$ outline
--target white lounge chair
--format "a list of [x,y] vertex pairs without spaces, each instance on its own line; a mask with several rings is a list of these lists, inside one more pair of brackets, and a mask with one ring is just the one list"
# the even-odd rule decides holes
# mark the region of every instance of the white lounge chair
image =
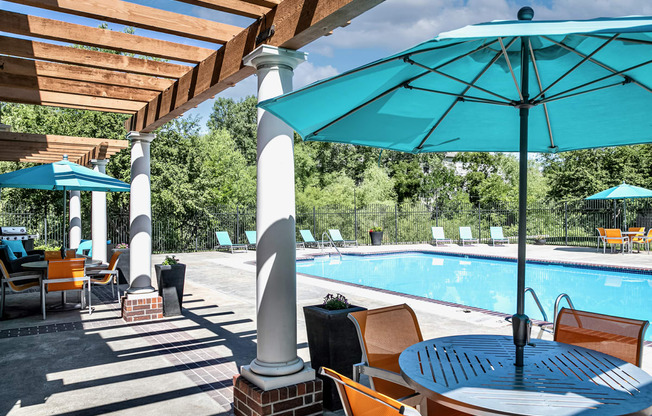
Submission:
[[441,242],[442,243],[452,244],[452,240],[448,238],[445,237],[443,227],[434,227],[433,225],[432,229],[432,233],[433,239],[434,244],[437,245]]
[[509,244],[509,240],[508,239],[504,237],[502,227],[490,227],[490,240],[491,244],[495,246],[496,243],[502,243]]
[[463,246],[467,243],[478,243],[478,239],[474,239],[472,236],[471,229],[470,227],[459,227],[460,240]]

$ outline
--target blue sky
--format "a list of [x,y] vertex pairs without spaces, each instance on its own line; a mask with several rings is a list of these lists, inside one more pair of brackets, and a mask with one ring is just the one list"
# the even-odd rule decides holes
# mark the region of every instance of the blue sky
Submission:
[[[442,32],[470,24],[494,20],[514,19],[519,8],[527,4],[535,9],[535,20],[564,19],[583,19],[632,15],[652,15],[652,2],[637,0],[562,0],[528,1],[496,0],[387,0],[366,13],[353,20],[349,26],[336,29],[331,36],[321,38],[301,49],[309,54],[307,62],[300,65],[295,71],[294,86],[298,88],[320,79],[334,75],[407,48],[432,37]],[[252,23],[251,19],[200,8],[172,0],[129,0],[131,2],[244,27]],[[63,15],[45,10],[28,7],[0,0],[0,9],[68,21],[91,26],[100,25],[100,21]],[[222,92],[217,96],[238,99],[256,93],[256,76],[251,76],[237,85]],[[137,29],[136,34],[215,49],[218,45]],[[200,115],[204,124],[213,107],[213,100],[208,100],[195,109],[188,111],[185,115]],[[109,24],[110,29],[123,30],[121,25]]]

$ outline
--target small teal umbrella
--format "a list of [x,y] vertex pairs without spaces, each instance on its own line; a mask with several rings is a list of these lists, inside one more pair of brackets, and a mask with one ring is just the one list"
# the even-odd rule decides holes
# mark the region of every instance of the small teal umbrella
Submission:
[[262,102],[260,106],[289,124],[306,140],[348,143],[415,153],[459,151],[520,152],[517,311],[513,318],[516,365],[522,367],[524,348],[527,343],[529,319],[524,312],[526,223],[527,152],[556,152],[598,147],[650,143],[652,137],[652,17],[640,16],[574,21],[532,21],[534,11],[525,6],[518,12],[519,21],[497,21],[469,26],[443,34],[407,50],[273,99]]
[[624,216],[623,218],[624,228],[627,228],[626,205],[626,199],[643,198],[648,198],[652,197],[652,190],[627,184],[624,181],[623,184],[613,187],[590,196],[584,199],[589,200],[623,199],[624,211],[623,209]]
[[[130,192],[130,185],[117,179],[69,161],[67,155],[63,155],[63,160],[49,164],[39,165],[0,175],[0,188],[20,188],[50,190],[63,190],[64,214],[64,225],[67,207],[66,191],[72,190],[108,192]],[[66,234],[64,231],[64,239],[63,246],[66,247]]]

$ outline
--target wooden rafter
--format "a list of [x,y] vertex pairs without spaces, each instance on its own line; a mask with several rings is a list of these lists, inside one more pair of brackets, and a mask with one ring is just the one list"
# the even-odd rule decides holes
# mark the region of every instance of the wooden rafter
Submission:
[[165,91],[138,111],[125,125],[128,130],[150,132],[214,95],[252,74],[254,69],[243,66],[242,59],[256,48],[255,39],[259,33],[275,25],[277,31],[266,43],[275,46],[297,49],[341,26],[345,26],[354,17],[382,2],[384,0],[285,0],[262,18],[255,22],[173,84],[171,88]]
[[125,140],[118,140],[63,136],[8,132],[0,131],[0,160],[7,161],[25,161],[41,163],[49,163],[61,160],[64,154],[68,155],[71,161],[89,166],[92,159],[106,159],[124,149],[129,147],[129,142]]
[[245,3],[247,3],[261,6],[265,7],[272,8],[276,6],[280,3],[281,3],[281,0],[239,0]]
[[7,0],[12,2],[39,8],[91,18],[140,28],[194,39],[222,44],[228,41],[242,30],[238,27],[208,20],[189,16],[119,0]]
[[84,96],[57,92],[43,91],[12,87],[0,87],[0,101],[19,102],[19,103],[30,104],[54,106],[60,106],[72,108],[78,108],[102,111],[109,109],[127,114],[138,110],[142,106],[137,102],[109,98]]
[[209,49],[160,40],[119,32],[33,16],[0,10],[0,26],[3,32],[83,45],[136,54],[191,63],[200,62],[214,51]]
[[271,7],[267,7],[239,0],[176,0],[178,1],[196,6],[203,7],[237,15],[253,18],[258,18],[268,12]]
[[0,86],[24,88],[31,90],[56,92],[95,97],[113,98],[130,101],[134,101],[145,103],[152,99],[158,95],[156,91],[146,90],[120,86],[115,86],[81,82],[77,81],[38,76],[13,75],[0,73]]
[[4,56],[0,56],[0,73],[9,74],[31,76],[42,76],[88,82],[94,84],[96,83],[110,85],[122,86],[155,91],[162,91],[170,87],[173,81],[169,79],[160,78],[137,74],[132,74],[116,71],[65,64]]
[[4,36],[0,36],[0,51],[5,54],[20,57],[80,65],[90,67],[116,70],[133,73],[170,78],[180,78],[192,68],[188,66],[136,58],[125,56],[47,43],[14,38]]

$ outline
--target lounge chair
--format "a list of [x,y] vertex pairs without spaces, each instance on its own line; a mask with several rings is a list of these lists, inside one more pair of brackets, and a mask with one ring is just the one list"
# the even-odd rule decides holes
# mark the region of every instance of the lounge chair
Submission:
[[346,416],[353,416],[375,415],[390,416],[398,415],[414,416],[422,416],[415,408],[404,405],[399,401],[376,392],[328,368],[322,367],[319,373],[333,380],[337,388]]
[[606,253],[606,246],[608,243],[611,247],[611,251],[613,252],[614,245],[620,245],[622,249],[622,253],[624,254],[627,247],[629,243],[629,239],[627,236],[623,236],[620,229],[605,229],[605,236],[603,248],[603,253]]
[[341,244],[345,248],[347,244],[352,245],[358,246],[358,244],[357,240],[344,240],[339,230],[337,229],[329,229],[329,234],[334,244]]
[[75,253],[77,258],[78,257],[91,257],[92,255],[92,240],[82,240],[79,244],[77,249]]
[[32,272],[19,272],[10,274],[2,261],[0,261],[0,289],[1,293],[0,298],[0,317],[4,317],[5,294],[7,288],[15,292],[21,292],[34,287],[39,287],[40,283],[39,283],[42,275],[40,271]]
[[437,245],[441,242],[441,243],[452,244],[452,240],[445,237],[443,227],[437,227],[433,226],[432,228],[432,232],[433,240],[434,244]]
[[490,227],[490,240],[491,244],[495,246],[496,243],[502,243],[509,244],[509,240],[508,239],[504,237],[502,227]]
[[641,367],[642,362],[643,344],[645,332],[650,322],[639,320],[606,315],[574,309],[561,308],[555,321],[554,336],[555,341],[587,348],[611,355]]
[[256,231],[245,231],[245,234],[248,241],[248,248],[256,249],[257,243],[257,236]]
[[[648,255],[649,253],[650,243],[652,240],[652,229],[651,227],[648,231],[647,235],[634,237],[632,241],[633,244],[644,245]],[[639,250],[640,252],[640,248],[639,246]]]
[[228,232],[224,231],[217,231],[216,236],[218,240],[218,245],[214,249],[223,249],[230,250],[231,253],[238,249],[243,249],[248,252],[247,245],[243,244],[233,244],[229,236]]
[[[319,248],[323,247],[323,241],[319,241],[315,240],[310,230],[300,230],[300,234],[303,240],[303,247],[312,246]],[[297,243],[297,247],[299,244],[301,243]]]
[[459,231],[460,239],[463,247],[465,243],[478,243],[478,239],[474,239],[472,236],[471,229],[470,227],[459,227]]
[[602,243],[604,247],[605,243],[605,229],[603,228],[596,228],[597,232],[598,232],[597,241],[597,247],[596,251],[599,251],[600,243]]

